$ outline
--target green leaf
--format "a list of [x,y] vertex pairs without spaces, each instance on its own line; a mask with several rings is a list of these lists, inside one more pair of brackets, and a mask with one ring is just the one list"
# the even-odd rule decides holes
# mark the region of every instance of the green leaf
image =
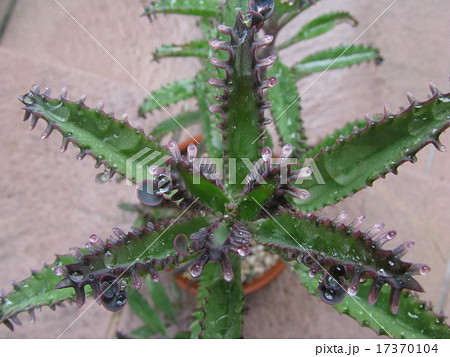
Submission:
[[195,40],[182,45],[170,44],[166,44],[158,48],[153,54],[155,60],[165,57],[197,57],[208,58],[210,53],[210,49],[209,45],[207,41],[203,39],[199,40]]
[[339,141],[335,145],[320,153],[313,159],[313,176],[311,180],[306,180],[299,185],[310,192],[311,196],[308,200],[303,201],[295,200],[296,207],[303,212],[314,211],[337,202],[372,184],[377,179],[384,176],[390,172],[396,173],[398,166],[407,161],[416,162],[415,154],[427,144],[432,143],[438,148],[442,148],[437,138],[450,124],[450,94],[434,94],[433,97],[422,103],[411,104],[408,108],[396,115],[389,114],[379,121],[368,124],[362,129]]
[[289,69],[281,61],[277,61],[268,69],[267,78],[274,77],[277,79],[277,84],[272,88],[268,90],[269,101],[272,102],[271,112],[282,143],[283,144],[291,144],[293,147],[293,157],[296,157],[307,148],[303,124],[300,117],[300,99],[294,79]]
[[[410,339],[423,338],[450,338],[450,328],[446,325],[443,317],[440,317],[433,313],[431,308],[408,292],[403,292],[398,313],[394,316],[389,309],[389,291],[386,287],[381,290],[378,302],[374,305],[370,306],[367,299],[370,289],[370,284],[361,284],[357,295],[353,298],[348,296],[340,303],[332,307],[338,311],[350,316],[364,326],[372,329],[383,335],[390,335],[395,338],[406,338]],[[317,287],[319,283],[319,277],[309,278],[309,268],[303,265],[296,264],[293,269],[309,292],[317,297]]]
[[186,78],[166,85],[157,90],[151,94],[151,97],[147,97],[141,105],[138,111],[140,116],[143,116],[147,113],[149,113],[156,109],[184,100],[191,98],[195,96],[194,84],[195,80],[192,78]]
[[[80,292],[86,284],[97,287],[104,275],[114,273],[126,277],[131,275],[133,281],[139,280],[135,273],[144,274],[151,274],[153,278],[159,278],[156,271],[155,262],[161,262],[168,266],[179,255],[174,246],[174,238],[180,234],[190,235],[211,224],[205,217],[198,216],[186,218],[182,221],[166,221],[161,225],[156,225],[151,228],[144,228],[127,234],[115,228],[114,233],[118,237],[114,240],[108,240],[104,249],[97,249],[94,253],[85,250],[81,252],[82,256],[79,261],[73,264],[65,265],[64,277],[59,277],[58,289],[69,288]],[[71,278],[73,274],[77,275],[76,285]]]
[[341,46],[321,51],[306,57],[292,67],[293,73],[297,76],[297,80],[315,72],[322,72],[326,70],[340,68],[360,63],[374,59],[379,61],[381,57],[378,49],[369,46],[359,45],[351,45],[349,46]]
[[[80,159],[87,155],[92,155],[97,161],[97,166],[104,164],[113,174],[117,172],[126,176],[134,182],[152,165],[164,162],[163,157],[169,157],[169,153],[149,138],[141,131],[131,127],[124,121],[119,121],[107,115],[103,111],[91,109],[85,106],[83,102],[70,102],[62,98],[54,99],[31,91],[19,98],[25,105],[26,117],[32,114],[32,127],[36,124],[38,118],[44,119],[48,124],[46,132],[49,136],[52,129],[56,129],[63,134],[63,143],[62,150],[66,149],[70,141],[82,151],[78,157]],[[148,159],[145,163],[141,161],[144,157]],[[142,168],[137,167],[141,162]]]
[[[254,42],[255,28],[248,28],[240,14],[236,20],[235,26],[230,32],[231,41],[226,44],[233,49],[233,55],[224,63],[227,74],[223,84],[218,84],[224,91],[223,99],[224,104],[218,106],[217,109],[222,112],[224,126],[222,131],[226,155],[230,158],[236,158],[236,175],[229,173],[229,175],[236,178],[236,182],[229,182],[228,188],[234,195],[240,195],[245,184],[244,180],[248,173],[248,168],[240,158],[245,158],[252,162],[257,161],[260,157],[260,150],[262,142],[263,115],[260,111],[261,107],[265,104],[258,90],[262,91],[261,84],[257,81],[256,71],[263,68],[256,67],[259,63],[252,48]],[[231,170],[231,163],[226,169]],[[267,67],[266,63],[263,67]]]
[[190,339],[191,334],[189,333],[191,332],[179,332],[172,338],[177,339]]
[[279,50],[286,48],[291,45],[301,41],[313,38],[321,35],[333,29],[336,25],[340,23],[347,22],[355,26],[358,24],[357,20],[351,16],[348,12],[332,12],[320,16],[311,21],[302,27],[297,34],[288,40],[277,46]]
[[253,219],[261,210],[261,206],[263,206],[266,201],[273,197],[275,190],[275,185],[268,182],[267,184],[260,185],[244,196],[239,200],[239,216],[244,219]]
[[220,19],[220,23],[227,26],[233,27],[236,20],[236,16],[240,11],[243,15],[247,11],[248,7],[248,0],[226,0],[224,6],[223,5],[222,18]]
[[207,179],[200,173],[190,173],[188,169],[182,166],[179,166],[178,170],[188,191],[196,198],[198,198],[198,202],[216,211],[225,212],[226,209],[225,204],[229,202],[229,198],[228,197],[223,190]]
[[167,333],[165,327],[158,315],[156,311],[152,308],[148,302],[136,289],[130,288],[128,294],[128,302],[131,308],[136,315],[145,323],[153,329],[161,333],[167,337]]
[[155,329],[148,325],[145,325],[135,330],[130,333],[130,337],[136,339],[147,339],[154,335],[158,333]]
[[180,129],[180,125],[186,128],[187,127],[200,121],[201,119],[201,115],[199,111],[192,111],[186,112],[175,116],[175,120],[172,118],[167,119],[157,125],[152,132],[151,135],[158,139],[167,134],[172,133]]
[[66,300],[73,300],[75,295],[73,289],[57,290],[54,289],[55,285],[62,279],[54,274],[54,268],[60,265],[74,263],[75,259],[69,255],[64,256],[58,256],[54,263],[46,266],[41,270],[33,272],[31,276],[17,284],[10,293],[0,299],[0,323],[5,321],[21,312],[39,309],[43,306],[53,306]]
[[[326,149],[336,144],[336,141],[343,137],[347,137],[352,134],[353,131],[363,129],[367,125],[367,121],[362,119],[352,122],[348,123],[348,124],[325,137],[323,140],[309,150],[304,154],[304,157],[311,158],[319,154],[322,149]],[[373,118],[378,121],[381,118],[377,117]]]
[[232,263],[233,271],[235,276],[232,282],[226,282],[223,278],[219,264],[208,264],[205,268],[200,278],[199,287],[199,293],[197,299],[199,308],[203,311],[197,311],[195,315],[197,319],[191,327],[192,337],[211,338],[242,338],[242,326],[244,295],[240,277],[240,257],[231,254],[229,257]]
[[219,12],[220,1],[212,0],[204,0],[200,1],[196,0],[160,0],[158,1],[153,1],[150,5],[145,7],[144,15],[149,16],[159,13],[172,14],[179,14],[199,16],[216,16]]
[[279,216],[274,216],[269,219],[253,223],[249,227],[252,231],[253,237],[258,243],[266,245],[283,254],[291,255],[292,259],[306,255],[308,258],[312,254],[318,257],[315,262],[319,262],[321,266],[329,266],[335,264],[352,267],[351,274],[350,281],[353,277],[353,272],[370,272],[372,279],[387,283],[396,288],[421,291],[420,285],[413,279],[410,270],[411,264],[403,262],[400,257],[389,250],[384,250],[372,240],[373,236],[368,233],[355,230],[350,226],[343,223],[317,217],[311,214],[305,215],[292,212],[287,212]]
[[292,20],[298,15],[312,5],[318,1],[301,0],[287,1],[283,1],[277,0],[275,6],[275,11],[269,19],[269,27],[275,28],[277,32],[288,23]]
[[147,286],[151,297],[155,305],[155,307],[165,314],[166,317],[173,321],[176,319],[172,304],[163,285],[159,283],[155,283],[147,276]]
[[[206,149],[210,157],[219,158],[223,156],[222,149],[223,151],[222,139],[220,130],[216,126],[219,120],[217,114],[213,113],[209,110],[210,106],[215,103],[213,87],[206,82],[214,75],[205,71],[201,71],[196,77],[195,88],[195,93],[198,103],[199,110],[201,114],[203,133],[203,141],[206,145]],[[210,65],[206,68],[215,68]]]

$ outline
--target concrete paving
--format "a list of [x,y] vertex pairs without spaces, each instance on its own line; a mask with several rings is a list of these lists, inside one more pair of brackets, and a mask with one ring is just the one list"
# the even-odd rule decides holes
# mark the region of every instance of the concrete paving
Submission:
[[[66,154],[59,154],[60,135],[55,133],[43,143],[38,136],[45,127],[41,122],[35,132],[28,133],[28,124],[21,123],[22,113],[15,95],[25,93],[33,83],[52,86],[56,93],[63,86],[69,87],[69,99],[76,99],[85,93],[91,106],[101,99],[119,116],[128,111],[131,123],[149,129],[165,116],[160,112],[145,121],[136,117],[136,109],[146,94],[138,84],[150,91],[174,80],[191,76],[201,67],[196,60],[174,59],[151,62],[151,53],[163,43],[180,43],[200,36],[193,17],[161,16],[150,24],[146,18],[139,17],[143,8],[138,0],[123,0],[112,5],[108,0],[59,1],[69,13],[132,75],[134,80],[94,42],[53,0],[19,0],[0,47],[0,76],[1,149],[0,163],[4,173],[1,177],[0,210],[0,260],[2,264],[0,286],[9,291],[9,280],[20,280],[29,275],[29,268],[39,268],[43,259],[51,263],[54,253],[66,253],[71,246],[83,246],[92,232],[107,237],[112,227],[118,226],[125,230],[132,224],[133,216],[117,209],[118,202],[136,202],[134,191],[122,184],[97,185],[93,180],[96,173],[92,159],[75,160],[77,150],[71,147]],[[306,41],[284,51],[279,55],[289,64],[316,50],[351,42],[370,26],[357,43],[370,44],[380,49],[385,61],[381,66],[369,64],[328,72],[315,82],[317,74],[299,82],[300,91],[311,86],[302,97],[303,117],[312,143],[347,122],[361,117],[367,112],[375,114],[382,112],[384,103],[389,101],[394,111],[407,105],[405,91],[412,91],[420,101],[428,97],[428,80],[433,80],[441,90],[448,91],[449,28],[447,15],[450,9],[449,1],[397,1],[375,24],[370,24],[390,5],[392,1],[352,1],[323,0],[283,32],[280,39],[292,35],[299,26],[316,15],[337,9],[350,11],[360,22],[357,28],[341,25],[315,42]],[[351,218],[366,213],[368,224],[384,221],[388,229],[398,229],[398,237],[391,247],[409,239],[416,242],[416,249],[405,258],[411,261],[428,263],[433,270],[427,278],[419,278],[426,290],[423,297],[437,305],[450,249],[448,237],[450,223],[448,210],[450,154],[432,153],[435,148],[427,147],[419,155],[419,163],[401,166],[398,177],[391,175],[327,211],[332,215],[346,208]],[[286,270],[275,282],[246,299],[245,336],[251,338],[371,338],[377,335],[370,330],[361,328],[351,319],[338,313],[309,295],[290,271]],[[38,314],[35,325],[25,324],[13,333],[0,326],[0,338],[55,338],[80,316],[76,323],[64,334],[63,338],[104,338],[110,325],[111,314],[95,304],[86,313],[71,306],[53,312],[45,308]],[[136,323],[127,306],[119,328],[125,330]],[[450,145],[449,133],[442,135],[442,143]],[[175,112],[181,107],[175,106],[168,109]],[[444,312],[450,313],[448,300]]]

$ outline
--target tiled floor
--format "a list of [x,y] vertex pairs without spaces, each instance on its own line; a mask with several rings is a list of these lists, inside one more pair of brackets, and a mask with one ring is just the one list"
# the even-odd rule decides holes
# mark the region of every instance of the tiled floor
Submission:
[[[0,181],[0,260],[2,264],[0,286],[8,290],[9,280],[19,280],[26,276],[30,267],[39,268],[42,259],[53,261],[52,253],[66,253],[71,246],[83,246],[90,234],[109,235],[111,227],[118,226],[125,229],[131,225],[133,217],[116,209],[118,201],[135,201],[134,192],[123,185],[109,184],[100,186],[94,182],[95,171],[93,161],[88,158],[80,162],[75,159],[76,149],[70,148],[66,154],[59,154],[60,138],[57,132],[44,142],[39,140],[42,123],[33,133],[28,133],[27,124],[22,124],[20,106],[15,96],[27,91],[32,84],[51,85],[56,91],[64,85],[69,86],[69,99],[76,99],[84,93],[88,95],[88,104],[93,105],[101,98],[118,114],[129,112],[132,123],[151,127],[164,116],[159,113],[145,122],[137,118],[136,109],[146,94],[135,81],[150,91],[176,79],[193,75],[200,66],[195,60],[171,59],[151,63],[151,53],[162,43],[180,43],[198,36],[194,18],[161,15],[153,24],[140,17],[143,8],[138,0],[106,1],[59,1],[135,79],[126,74],[53,0],[19,0],[0,46],[0,139],[1,145],[0,166],[4,169]],[[431,2],[399,0],[356,41],[379,47],[385,60],[381,67],[368,64],[327,73],[304,94],[302,105],[306,128],[313,142],[346,122],[370,113],[380,113],[385,102],[389,102],[394,110],[407,104],[405,94],[408,89],[423,101],[428,94],[428,81],[432,80],[444,91],[449,91],[448,42],[450,30],[448,23],[449,2],[445,0]],[[346,208],[351,217],[366,213],[368,223],[385,222],[388,229],[398,229],[397,243],[408,240],[416,240],[416,250],[407,256],[411,260],[430,264],[433,273],[420,280],[427,292],[423,297],[437,304],[450,248],[449,240],[450,154],[436,153],[429,174],[425,169],[432,148],[428,146],[420,155],[417,165],[407,164],[400,168],[398,177],[390,176],[328,211],[333,212]],[[340,316],[331,308],[310,297],[291,272],[285,271],[276,282],[247,299],[245,336],[255,338],[376,337],[372,331],[360,328],[346,316]],[[354,41],[392,1],[364,1],[355,6],[353,1],[322,0],[304,18],[337,9],[350,11],[361,23],[357,28],[342,25],[318,40],[317,49]],[[0,325],[0,338],[57,337],[81,312],[72,306],[52,312],[47,308],[38,314],[35,326],[26,323],[13,334]],[[105,337],[111,314],[97,306],[93,306],[63,336],[69,338]],[[280,53],[287,63],[315,50],[309,41]],[[282,37],[292,34],[302,21],[288,27]],[[312,84],[316,76],[300,83],[302,90]],[[449,133],[442,136],[443,144],[450,145]],[[7,1],[0,2],[1,19]],[[126,309],[122,325],[131,319]]]

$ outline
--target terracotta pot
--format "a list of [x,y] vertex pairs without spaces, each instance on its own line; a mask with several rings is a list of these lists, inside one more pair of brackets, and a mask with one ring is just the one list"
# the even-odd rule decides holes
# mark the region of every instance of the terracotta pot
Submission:
[[[245,295],[249,295],[261,289],[266,286],[279,276],[285,268],[286,266],[281,259],[278,259],[274,266],[269,269],[256,279],[251,281],[243,286]],[[198,294],[198,283],[185,277],[178,274],[174,276],[177,283],[181,289],[194,294]],[[185,153],[190,143],[200,142],[204,139],[202,135],[198,135],[180,144],[179,147],[181,153]]]

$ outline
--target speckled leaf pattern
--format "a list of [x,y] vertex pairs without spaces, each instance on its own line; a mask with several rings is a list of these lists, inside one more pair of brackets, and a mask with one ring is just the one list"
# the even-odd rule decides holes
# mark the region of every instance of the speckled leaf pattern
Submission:
[[[363,327],[368,327],[383,335],[389,335],[395,338],[406,338],[410,339],[423,338],[450,338],[450,328],[446,325],[443,317],[436,315],[426,303],[419,300],[410,292],[404,291],[400,300],[400,305],[398,313],[394,316],[389,310],[389,290],[386,286],[381,290],[378,302],[371,307],[368,303],[368,297],[370,289],[370,284],[360,284],[358,295],[352,298],[348,296],[339,304],[332,306],[338,311],[351,317],[360,323]],[[317,295],[317,286],[319,283],[319,277],[311,278],[308,272],[309,268],[302,265],[295,264],[292,268],[299,277],[301,282],[311,294]]]
[[126,176],[133,181],[136,181],[138,174],[137,165],[143,158],[147,157],[146,163],[142,165],[144,170],[155,164],[163,167],[165,163],[161,159],[165,156],[169,157],[167,151],[145,135],[142,130],[134,129],[124,120],[118,120],[99,109],[92,109],[87,107],[82,100],[78,102],[71,102],[63,98],[54,99],[44,94],[39,94],[36,89],[21,97],[21,101],[25,104],[25,120],[32,116],[32,128],[36,125],[37,120],[41,118],[47,122],[47,128],[42,137],[48,137],[55,128],[63,134],[63,142],[61,150],[65,151],[70,141],[81,150],[78,158],[81,159],[87,155],[93,156],[97,161],[96,166],[104,165],[110,171],[109,178],[116,172]]
[[[90,256],[89,262],[77,262],[75,258],[70,255],[58,256],[55,262],[38,271],[33,272],[31,277],[19,283],[14,287],[13,291],[0,299],[0,324],[24,311],[30,311],[34,314],[34,309],[39,309],[43,306],[54,306],[68,300],[73,301],[75,297],[74,289],[55,289],[56,285],[61,281],[62,277],[55,275],[54,268],[58,266],[81,266],[86,263],[93,268],[88,268],[89,274],[100,275],[131,266],[137,263],[147,261],[149,257],[163,260],[170,256],[177,256],[178,254],[173,246],[173,238],[181,232],[185,233],[194,232],[208,224],[204,217],[193,217],[187,221],[175,223],[167,227],[162,227],[153,232],[142,233],[138,239],[129,239],[127,244],[122,243],[116,244],[105,251],[97,253],[95,257],[86,249],[81,249],[81,253]],[[88,286],[86,293],[91,296],[91,290]],[[124,238],[123,233],[116,232]]]
[[395,115],[388,113],[380,120],[376,122],[369,120],[364,128],[354,132],[345,138],[338,139],[333,146],[322,151],[314,158],[314,162],[320,175],[323,179],[324,184],[319,184],[313,172],[312,180],[305,180],[300,186],[311,193],[311,198],[304,201],[296,201],[296,207],[302,211],[314,211],[323,207],[337,202],[372,184],[378,178],[383,177],[390,172],[396,173],[398,166],[406,161],[415,162],[415,154],[427,144],[432,143],[438,148],[443,149],[438,140],[439,134],[450,125],[450,95],[436,93],[430,99],[421,103],[414,101],[406,109]]
[[307,148],[306,142],[306,138],[300,114],[300,96],[297,90],[295,81],[288,67],[284,65],[281,61],[276,61],[268,70],[267,77],[273,77],[277,78],[277,84],[268,91],[269,100],[272,104],[271,110],[274,121],[281,140],[281,144],[291,144],[293,148],[293,157],[296,157]]
[[[377,224],[367,231],[361,231],[354,227],[355,223],[346,225],[343,219],[330,220],[325,218],[319,218],[311,214],[305,215],[290,212],[286,212],[280,216],[275,216],[262,222],[258,222],[253,230],[254,238],[258,243],[266,245],[278,252],[304,263],[309,260],[311,268],[310,272],[314,275],[337,265],[341,266],[346,273],[346,279],[350,280],[349,289],[353,289],[353,295],[358,291],[360,278],[364,276],[375,284],[389,284],[394,292],[399,292],[403,289],[422,291],[421,285],[411,276],[418,274],[416,267],[411,263],[404,262],[400,258],[412,248],[407,249],[402,246],[398,249],[388,250],[382,249],[382,245],[395,236],[395,232],[391,231],[384,233]],[[375,303],[378,295],[374,293],[370,300]],[[391,307],[395,313],[397,307],[390,303]],[[342,287],[346,284],[344,279]]]
[[14,286],[12,291],[2,298],[0,298],[0,323],[5,321],[21,312],[28,311],[32,314],[32,320],[34,320],[34,311],[44,306],[54,306],[66,301],[73,300],[75,296],[73,289],[55,290],[54,287],[61,279],[53,271],[55,267],[60,265],[74,263],[75,259],[69,255],[59,256],[53,264],[45,266],[43,269],[33,272],[31,276]]

